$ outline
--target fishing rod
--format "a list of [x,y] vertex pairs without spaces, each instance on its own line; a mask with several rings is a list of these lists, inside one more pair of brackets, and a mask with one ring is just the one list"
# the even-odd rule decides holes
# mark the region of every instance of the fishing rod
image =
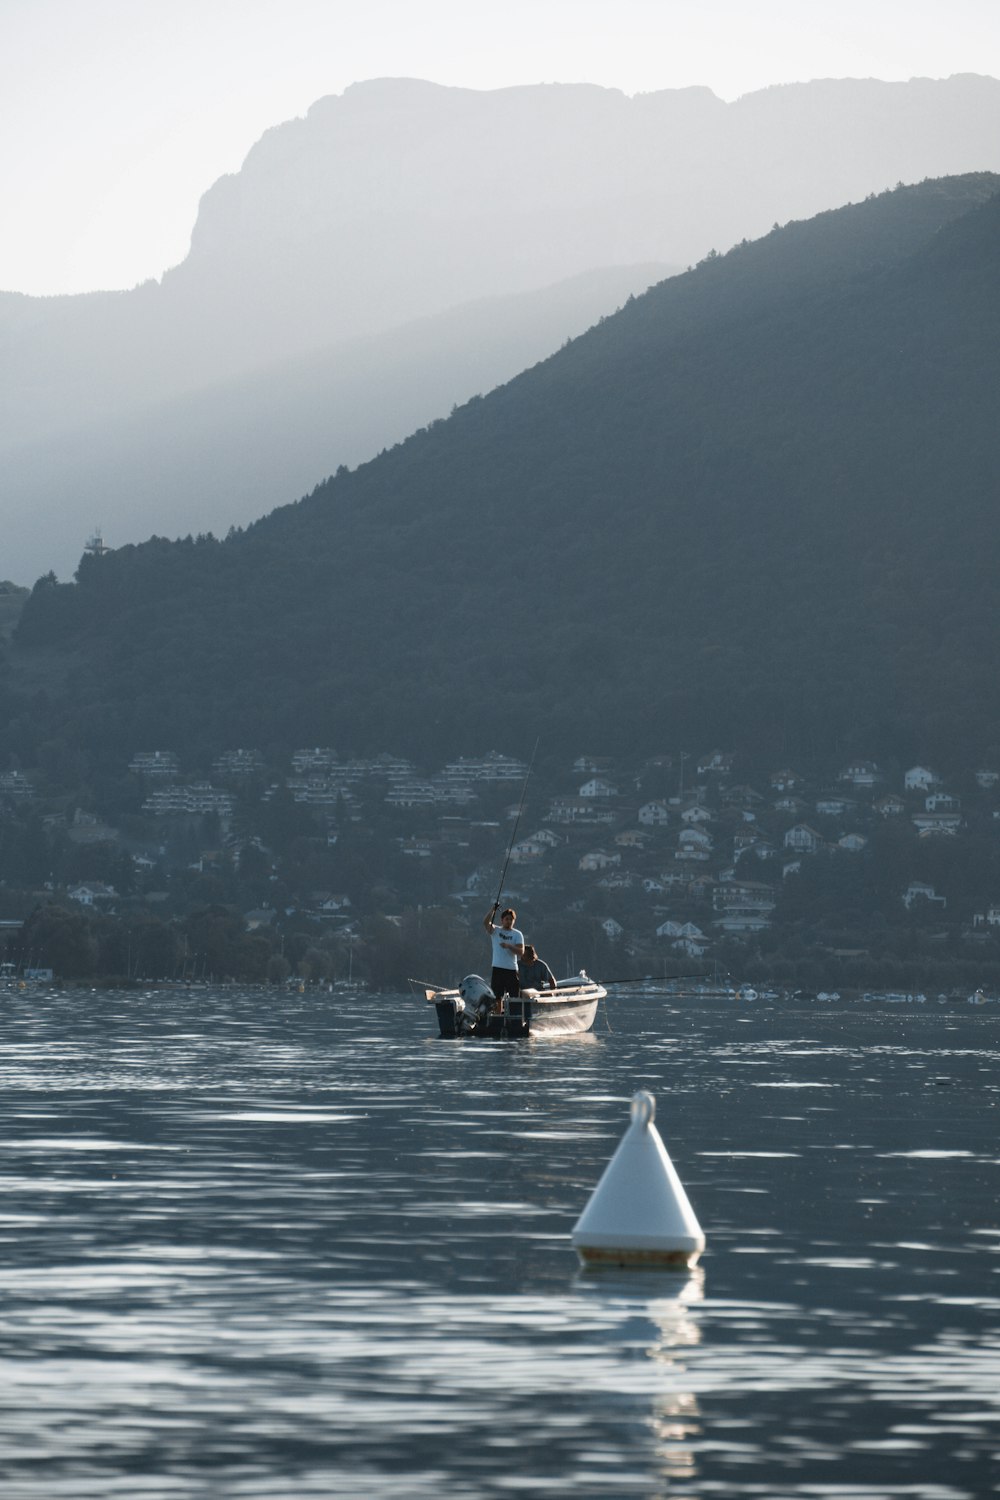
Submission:
[[649,975],[610,979],[602,979],[601,983],[606,988],[611,986],[647,984],[656,985],[662,987],[685,980],[693,980],[697,981],[711,979],[711,975],[704,973],[692,973],[667,976],[659,975]]
[[529,763],[522,790],[519,806],[507,851],[506,858],[501,875],[496,899],[492,909],[493,915],[498,910],[501,896],[523,808],[529,778],[532,770],[540,739],[540,735],[536,740]]

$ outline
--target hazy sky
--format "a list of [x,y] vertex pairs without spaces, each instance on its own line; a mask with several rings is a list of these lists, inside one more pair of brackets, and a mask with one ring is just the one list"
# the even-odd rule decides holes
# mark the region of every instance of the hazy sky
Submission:
[[42,293],[131,286],[184,259],[200,196],[224,172],[235,171],[265,128],[304,113],[314,100],[372,77],[407,76],[480,89],[527,83],[588,81],[632,93],[701,83],[726,100],[770,84],[824,77],[874,77],[895,81],[973,71],[1000,78],[1000,0],[701,0],[0,0],[0,289]]

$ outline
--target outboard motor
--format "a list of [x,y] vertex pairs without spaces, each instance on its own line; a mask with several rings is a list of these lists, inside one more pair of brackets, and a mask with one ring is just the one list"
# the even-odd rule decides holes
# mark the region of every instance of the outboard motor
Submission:
[[427,999],[435,1004],[442,1039],[486,1034],[490,1023],[490,1013],[496,1000],[490,985],[478,975],[469,975],[462,980],[457,991],[426,988]]
[[471,1014],[475,1020],[481,1020],[488,1014],[495,1001],[495,997],[492,988],[481,976],[472,974],[463,978],[458,987],[460,997],[465,1003],[466,1012]]

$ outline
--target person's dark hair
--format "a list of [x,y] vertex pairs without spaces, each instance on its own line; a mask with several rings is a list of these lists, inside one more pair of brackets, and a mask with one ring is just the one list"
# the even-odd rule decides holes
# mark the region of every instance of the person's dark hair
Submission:
[[523,956],[524,960],[529,964],[534,962],[537,956],[534,946],[530,944],[525,944]]

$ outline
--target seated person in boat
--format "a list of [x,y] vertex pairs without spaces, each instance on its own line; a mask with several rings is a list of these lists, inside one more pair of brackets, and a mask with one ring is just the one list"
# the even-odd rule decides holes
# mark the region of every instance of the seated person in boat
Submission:
[[518,965],[519,982],[522,990],[526,988],[540,990],[547,987],[552,990],[556,989],[557,983],[555,978],[546,962],[538,956],[533,945],[525,943],[522,958]]
[[518,959],[524,952],[523,934],[515,928],[516,912],[509,907],[500,914],[500,926],[493,922],[497,909],[495,904],[490,913],[485,916],[483,924],[492,941],[492,962],[491,989],[498,1000],[508,994],[517,997],[520,992],[518,969]]

